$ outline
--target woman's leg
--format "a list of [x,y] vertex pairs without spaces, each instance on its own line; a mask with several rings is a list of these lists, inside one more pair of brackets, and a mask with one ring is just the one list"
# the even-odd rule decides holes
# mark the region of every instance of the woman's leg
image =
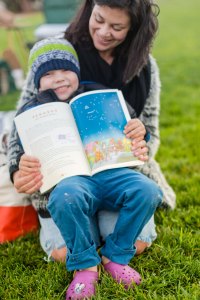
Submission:
[[140,255],[145,249],[150,247],[153,241],[157,238],[156,227],[154,219],[154,214],[145,226],[137,238],[137,240],[135,244],[136,250],[136,255]]
[[66,261],[66,251],[67,251],[64,239],[63,239],[59,230],[51,217],[47,218],[41,217],[39,214],[39,220],[41,228],[40,229],[40,242],[41,246],[46,253],[48,257],[48,261],[52,259],[57,261],[64,262]]

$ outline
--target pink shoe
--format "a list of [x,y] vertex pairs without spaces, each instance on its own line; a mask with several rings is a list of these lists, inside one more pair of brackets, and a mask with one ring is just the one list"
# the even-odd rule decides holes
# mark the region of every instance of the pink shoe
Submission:
[[99,281],[98,280],[98,272],[90,271],[77,271],[75,274],[73,281],[72,281],[67,290],[66,296],[66,300],[75,300],[88,299],[94,295],[95,295],[95,282]]
[[134,283],[138,285],[141,283],[141,278],[140,274],[133,269],[127,265],[124,265],[112,262],[111,260],[110,262],[104,265],[104,267],[105,271],[109,273],[113,278],[115,280],[119,283],[122,283],[126,289],[127,288],[128,288]]

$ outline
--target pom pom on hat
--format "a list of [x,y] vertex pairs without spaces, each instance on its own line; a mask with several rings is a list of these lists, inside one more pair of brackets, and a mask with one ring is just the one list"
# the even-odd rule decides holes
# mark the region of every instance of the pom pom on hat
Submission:
[[52,70],[64,69],[72,71],[76,73],[80,80],[80,68],[77,54],[73,46],[66,39],[54,38],[47,38],[36,43],[33,47],[30,52],[29,59],[29,66],[33,74],[34,79],[34,83],[37,89],[39,89],[40,82],[40,78],[46,73]]

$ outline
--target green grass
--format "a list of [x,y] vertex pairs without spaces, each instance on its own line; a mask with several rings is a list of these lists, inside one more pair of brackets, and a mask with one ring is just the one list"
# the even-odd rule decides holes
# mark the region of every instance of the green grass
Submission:
[[[167,211],[159,210],[156,214],[158,237],[156,241],[150,249],[142,255],[133,259],[131,263],[143,276],[143,284],[134,290],[125,291],[104,274],[101,274],[101,283],[98,288],[96,299],[151,300],[157,299],[170,300],[180,300],[185,299],[196,300],[200,299],[200,230],[199,211],[200,195],[200,159],[199,155],[200,129],[199,117],[200,113],[200,87],[199,83],[200,73],[200,29],[199,22],[200,0],[185,1],[177,0],[159,0],[161,10],[160,17],[160,28],[153,52],[159,64],[162,83],[160,127],[161,131],[161,144],[157,158],[168,180],[176,192],[177,196],[177,208],[173,211]],[[48,263],[43,260],[44,254],[39,246],[38,236],[30,235],[11,243],[0,245],[0,299],[5,300],[42,300],[65,299],[65,291],[72,277],[72,272],[67,273],[64,265],[56,263]],[[10,109],[14,107],[14,103],[17,98],[17,92],[2,98],[0,104],[5,103],[2,109]]]

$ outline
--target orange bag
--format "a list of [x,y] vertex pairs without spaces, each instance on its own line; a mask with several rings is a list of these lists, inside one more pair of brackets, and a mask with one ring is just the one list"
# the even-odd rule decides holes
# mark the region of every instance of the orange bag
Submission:
[[31,231],[37,230],[38,226],[38,219],[37,214],[35,210],[28,199],[27,195],[17,193],[9,177],[8,167],[9,166],[5,165],[0,167],[0,243],[13,240],[20,236],[22,236]]
[[22,236],[29,232],[38,229],[38,220],[37,213],[31,204],[29,196],[25,194],[21,194],[17,193],[10,179],[9,174],[6,155],[7,149],[7,140],[10,129],[14,115],[14,112],[0,112],[0,243],[13,240],[20,236]]

